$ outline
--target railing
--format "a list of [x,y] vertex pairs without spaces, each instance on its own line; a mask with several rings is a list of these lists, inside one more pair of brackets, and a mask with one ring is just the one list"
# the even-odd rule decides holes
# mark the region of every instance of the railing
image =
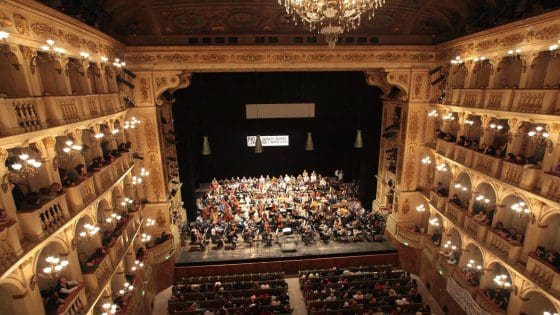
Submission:
[[504,161],[502,166],[501,179],[506,182],[530,191],[534,189],[537,183],[541,170],[540,168],[526,168],[521,165],[505,161]]
[[103,282],[111,274],[110,272],[115,265],[112,260],[111,255],[111,248],[107,249],[106,253],[101,262],[96,266],[90,267],[84,272],[83,277],[86,287],[90,293],[95,292],[99,289],[99,284]]
[[39,208],[30,210],[18,211],[17,216],[18,216],[20,225],[26,238],[33,241],[39,241],[46,236],[49,235],[62,225],[66,221],[69,216],[69,213],[64,193],[63,194],[47,202]]
[[104,94],[73,96],[51,96],[20,98],[6,99],[8,98],[0,98],[0,109],[3,113],[0,116],[0,135],[5,136],[9,136],[38,130],[53,126],[60,126],[97,117],[103,114],[111,114],[126,109],[121,103],[118,93]]
[[529,253],[528,258],[526,269],[532,279],[539,284],[549,290],[549,288],[558,292],[560,289],[560,275],[554,266],[537,257],[535,253]]
[[493,303],[491,299],[486,295],[482,289],[479,289],[476,295],[475,300],[478,305],[482,308],[489,313],[494,315],[495,314],[497,315],[506,314],[506,311],[503,310]]
[[541,190],[541,195],[553,201],[560,202],[560,176],[555,175],[551,173],[543,172],[543,182]]
[[117,313],[118,315],[133,314],[138,314],[139,309],[141,309],[141,300],[143,295],[144,287],[144,281],[142,281],[144,274],[146,274],[149,269],[149,266],[146,266],[146,268],[137,272],[134,279],[132,284],[134,288],[131,294],[123,297],[123,305],[122,303],[121,308]]
[[467,213],[466,209],[463,209],[451,202],[447,202],[446,205],[445,211],[445,215],[454,223],[458,226],[463,226],[465,218],[466,213]]
[[431,190],[430,193],[430,202],[438,209],[445,209],[445,204],[447,200],[447,197],[438,195],[434,190]]
[[421,233],[415,232],[409,227],[404,226],[397,223],[395,238],[404,244],[413,248],[423,248],[424,246],[425,235]]
[[478,152],[474,152],[473,168],[478,171],[489,175],[493,177],[498,178],[499,177],[502,163],[502,160],[496,157],[491,156]]
[[467,233],[468,234],[479,242],[484,242],[488,228],[485,224],[476,220],[469,215],[465,215],[465,223],[464,228]]
[[486,245],[494,252],[499,256],[508,260],[511,264],[515,265],[519,258],[521,254],[523,246],[520,242],[511,242],[497,234],[494,230],[490,229],[487,234]]
[[482,108],[484,100],[485,90],[479,89],[465,89],[462,93],[461,104],[462,106],[469,107],[478,108]]
[[478,291],[478,287],[473,286],[461,271],[456,267],[454,267],[451,272],[451,277],[455,280],[457,284],[470,293],[470,295],[474,297],[477,291]]
[[457,162],[469,167],[470,167],[473,160],[474,151],[472,150],[456,144],[455,147],[455,153],[453,159]]
[[87,302],[86,291],[85,293],[84,284],[79,284],[77,289],[71,293],[64,301],[66,302],[60,306],[57,312],[58,315],[77,315],[82,314],[82,311]]
[[513,98],[513,106],[512,110],[517,112],[530,113],[550,114],[556,111],[559,92],[559,89],[542,90],[515,90]]
[[98,194],[104,191],[109,187],[110,187],[121,171],[116,168],[120,166],[121,160],[117,159],[110,164],[104,167],[100,170],[93,173],[93,177],[95,188]]
[[451,104],[454,105],[458,105],[460,104],[463,90],[461,89],[453,89],[451,92]]
[[21,252],[21,246],[17,232],[16,220],[9,218],[0,221],[0,239],[5,240],[0,243],[0,272],[3,273],[16,262],[18,258],[18,254],[15,252]]
[[78,211],[85,205],[89,203],[95,199],[97,195],[95,190],[93,178],[89,177],[80,183],[74,186],[69,187],[65,188],[66,192],[67,200],[70,208],[73,212]]
[[513,90],[509,89],[496,89],[492,90],[486,90],[484,101],[484,108],[492,110],[500,110],[507,111],[511,110],[511,106],[513,97]]
[[175,251],[174,238],[171,236],[170,238],[162,243],[155,246],[146,250],[146,254],[147,260],[150,265],[164,262],[169,259],[173,255]]
[[436,144],[436,151],[441,154],[447,157],[453,157],[453,150],[455,145],[453,142],[449,142],[442,139],[437,139]]

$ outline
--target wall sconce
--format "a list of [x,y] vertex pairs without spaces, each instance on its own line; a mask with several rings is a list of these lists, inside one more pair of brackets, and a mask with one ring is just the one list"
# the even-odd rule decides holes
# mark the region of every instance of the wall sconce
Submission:
[[130,198],[126,197],[125,197],[121,203],[120,202],[121,206],[126,206],[134,203],[134,200]]
[[42,271],[43,271],[43,276],[52,277],[56,277],[68,266],[69,262],[68,260],[63,260],[57,257],[53,256],[50,256],[45,259],[46,264],[47,262],[47,267],[44,267]]
[[438,110],[433,109],[435,110],[433,110],[428,113],[428,117],[433,118],[438,117],[439,115],[437,111]]
[[141,236],[141,241],[144,243],[150,242],[152,237],[151,235],[146,233],[142,233]]
[[121,131],[117,128],[116,128],[112,130],[111,133],[113,135],[119,134],[120,132]]
[[130,129],[128,128],[134,129],[136,126],[137,125],[141,123],[141,121],[137,119],[137,118],[133,116],[130,121],[128,120],[127,119],[124,123],[124,129]]
[[477,265],[473,259],[470,259],[466,266],[471,269],[474,269],[478,271],[483,271],[483,269],[481,265]]
[[555,312],[551,312],[545,311],[544,310],[543,315],[559,315],[559,314]]
[[457,65],[455,64],[460,64],[464,63],[464,62],[461,57],[462,56],[456,56],[455,59],[451,60],[451,64]]
[[122,216],[118,214],[114,213],[112,213],[110,217],[109,217],[104,220],[108,223],[110,223],[114,220],[118,221],[122,219]]
[[141,177],[133,176],[132,177],[132,185],[138,185],[143,183],[143,179]]
[[493,280],[496,285],[502,289],[509,290],[507,289],[512,290],[512,291],[515,295],[517,291],[517,287],[511,284],[511,282],[509,280],[507,275],[503,274],[499,275],[496,275]]
[[416,209],[417,212],[424,213],[426,210],[426,208],[424,204],[421,204],[417,206]]
[[110,303],[106,303],[102,305],[102,310],[103,308],[104,312],[100,314],[103,315],[116,314],[117,312],[117,305],[115,304]]
[[428,156],[426,156],[421,160],[422,164],[428,165],[432,163],[432,161],[430,157]]
[[13,156],[9,157],[6,162],[9,172],[7,175],[14,181],[20,181],[27,178],[31,177],[37,174],[42,163],[32,156],[25,151],[22,150],[20,154]]
[[476,195],[475,200],[476,201],[483,203],[488,204],[490,203],[490,199],[481,194],[477,194],[479,195]]
[[83,148],[83,146],[74,143],[73,140],[69,139],[65,141],[65,147],[61,150],[65,153],[67,153],[69,154],[73,152],[78,152],[82,150]]
[[455,183],[454,185],[454,189],[455,188],[459,191],[464,192],[468,191],[468,188],[459,183]]
[[455,120],[455,118],[453,114],[452,113],[448,113],[441,118],[445,121],[451,121]]
[[143,167],[140,170],[140,175],[141,177],[145,177],[149,176],[150,172],[148,171]]
[[553,145],[552,141],[548,138],[550,134],[549,134],[543,126],[536,126],[535,129],[528,132],[528,136],[529,136],[531,140],[539,145],[546,146],[544,147],[548,150],[548,154],[553,152]]
[[1,51],[2,53],[7,54],[10,52],[9,46],[7,42],[7,38],[8,39],[10,35],[9,33],[4,31],[0,31],[0,39],[3,43],[2,42],[2,47]]
[[147,218],[146,221],[145,226],[148,227],[154,226],[156,222],[155,220],[151,218]]
[[437,171],[442,172],[447,172],[448,170],[447,164],[443,163],[436,166]]
[[474,121],[470,119],[467,119],[464,121],[465,125],[469,125],[470,126],[474,125]]
[[554,45],[549,46],[549,50],[551,54],[554,58],[558,57],[560,55],[560,51],[558,49],[560,46],[558,45],[559,43],[560,45],[560,39],[558,42],[558,44],[553,44]]
[[440,225],[439,219],[436,217],[434,218],[429,219],[429,224],[435,227],[439,227]]
[[520,217],[528,220],[534,223],[536,219],[535,215],[532,213],[528,207],[526,207],[526,203],[522,201],[518,201],[520,202],[515,203],[510,207],[514,212],[518,213]]
[[479,62],[479,61],[481,62],[486,60],[487,58],[484,56],[480,56],[482,57],[476,57],[472,60],[475,62]]
[[100,230],[100,229],[98,226],[92,225],[88,223],[83,226],[85,230],[79,233],[79,235],[81,238],[85,238],[89,239],[92,236],[96,235]]
[[452,243],[452,242],[448,240],[444,246],[442,246],[446,249],[450,249],[449,250],[453,251],[457,250],[457,246]]
[[104,137],[104,134],[102,133],[96,133],[95,135],[94,133],[94,138],[96,139],[100,139]]
[[135,265],[131,267],[131,271],[134,272],[139,269],[143,268],[144,267],[144,263],[138,260],[135,260],[134,264]]
[[507,54],[512,57],[516,57],[520,55],[522,51],[522,49],[520,48],[518,48],[514,50],[512,49],[513,50],[508,50]]
[[126,63],[125,62],[120,60],[119,58],[115,58],[114,63],[113,61],[113,66],[118,67],[116,68],[121,68],[126,66]]

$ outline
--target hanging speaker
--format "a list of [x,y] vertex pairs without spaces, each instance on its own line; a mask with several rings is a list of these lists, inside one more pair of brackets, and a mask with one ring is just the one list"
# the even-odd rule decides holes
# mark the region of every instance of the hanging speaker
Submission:
[[354,148],[363,148],[363,146],[362,135],[361,130],[358,129],[356,133],[356,137],[354,143]]
[[202,155],[211,155],[212,153],[210,146],[209,141],[207,136],[203,136],[203,142],[202,151]]
[[307,135],[305,147],[305,151],[313,151],[314,149],[314,145],[312,137],[312,133],[310,132],[308,132]]
[[255,149],[255,153],[259,154],[263,152],[263,148],[261,139],[260,135],[258,135],[256,136]]

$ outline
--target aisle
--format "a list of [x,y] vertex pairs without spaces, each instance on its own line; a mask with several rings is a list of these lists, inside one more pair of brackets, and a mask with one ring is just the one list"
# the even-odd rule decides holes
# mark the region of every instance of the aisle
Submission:
[[293,309],[293,315],[306,315],[307,311],[306,306],[303,295],[300,289],[300,285],[298,277],[286,277],[286,281],[288,284],[288,292],[290,300],[290,304]]

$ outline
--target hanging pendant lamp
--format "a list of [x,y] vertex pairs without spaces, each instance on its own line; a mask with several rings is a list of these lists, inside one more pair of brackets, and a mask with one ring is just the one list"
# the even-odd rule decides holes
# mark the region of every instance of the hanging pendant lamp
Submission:
[[263,148],[261,139],[260,135],[258,135],[256,136],[255,149],[255,153],[259,154],[263,152]]
[[308,132],[307,135],[305,147],[305,151],[313,151],[314,149],[314,145],[313,141],[312,134],[311,132]]
[[354,148],[359,148],[357,149],[363,148],[362,134],[360,129],[359,128],[356,132],[356,135],[354,143]]
[[211,148],[209,143],[208,136],[203,136],[203,142],[202,151],[202,155],[206,155],[205,156],[213,154],[212,153]]

